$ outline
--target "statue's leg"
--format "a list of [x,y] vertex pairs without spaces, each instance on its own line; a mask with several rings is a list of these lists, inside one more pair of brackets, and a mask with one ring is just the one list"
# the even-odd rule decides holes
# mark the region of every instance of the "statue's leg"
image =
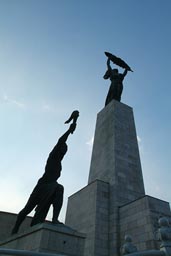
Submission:
[[30,226],[33,226],[37,224],[42,223],[44,222],[48,213],[51,203],[51,201],[49,201],[42,209],[36,210],[35,214],[34,215],[31,223]]
[[120,84],[117,89],[117,98],[119,102],[121,101],[121,97],[123,89],[123,85],[121,84]]
[[64,187],[60,184],[59,183],[57,187],[54,195],[52,205],[53,203],[53,213],[52,222],[58,224],[56,223],[61,223],[58,220],[59,214],[62,207],[63,201],[63,199]]
[[20,211],[17,217],[17,218],[14,228],[12,230],[12,234],[13,234],[17,233],[19,228],[21,224],[24,220],[27,215],[34,209],[37,203],[37,198],[35,196],[31,195],[27,203],[24,208]]
[[113,86],[111,85],[108,92],[105,103],[105,107],[106,106],[112,101],[113,97]]

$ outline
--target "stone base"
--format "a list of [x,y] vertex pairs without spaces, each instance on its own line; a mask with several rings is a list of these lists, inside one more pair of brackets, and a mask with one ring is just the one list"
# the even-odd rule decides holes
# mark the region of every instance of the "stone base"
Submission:
[[55,253],[64,254],[70,256],[84,256],[84,247],[85,235],[82,234],[62,224],[55,225],[51,224],[42,223],[44,224],[39,224],[29,228],[26,232],[14,235],[5,240],[0,242],[0,247],[13,249],[30,250],[41,252]]
[[[6,212],[0,211],[0,241],[2,241],[10,237],[12,229],[13,228],[17,218],[17,214],[13,213]],[[21,233],[27,230],[30,226],[31,220],[32,222],[32,217],[29,217],[27,216],[21,225],[19,231],[19,233]]]
[[159,227],[158,222],[159,218],[163,216],[168,217],[168,219],[171,219],[171,213],[169,203],[159,199],[148,196],[144,196],[144,197],[122,206],[119,208],[120,224],[120,240],[122,245],[124,242],[124,237],[126,234],[132,236],[133,242],[137,247],[139,251],[143,250],[160,249],[160,244],[158,240],[157,231]]
[[[138,250],[146,250],[159,249],[160,245],[157,237],[158,223],[159,217],[164,216],[171,218],[171,215],[169,203],[159,199],[148,196],[144,196],[138,199],[117,208],[115,212],[119,213],[115,217],[116,220],[114,224],[117,225],[117,232],[114,238],[111,238],[109,227],[110,220],[109,218],[110,196],[109,184],[100,180],[96,180],[76,193],[69,197],[66,218],[66,224],[80,232],[84,232],[87,236],[85,243],[85,256],[108,256],[113,254],[111,253],[116,251],[115,255],[119,255],[119,251],[124,242],[124,235],[131,235],[133,239],[133,243],[137,246]],[[109,252],[109,240],[113,241],[113,249]]]
[[66,225],[68,225],[72,228],[78,230],[81,232],[86,233],[85,250],[85,256],[108,256],[109,254],[108,242],[109,230],[109,198],[109,184],[100,180],[96,180],[73,195],[69,197],[67,210],[66,217]]

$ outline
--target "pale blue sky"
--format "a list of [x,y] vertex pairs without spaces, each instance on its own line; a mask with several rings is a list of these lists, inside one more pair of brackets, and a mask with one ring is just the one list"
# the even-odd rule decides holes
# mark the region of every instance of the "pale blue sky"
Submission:
[[0,211],[17,212],[23,207],[38,179],[42,175],[47,156],[57,140],[65,131],[66,127],[63,123],[74,109],[80,109],[80,116],[75,134],[68,139],[69,150],[63,161],[63,171],[59,181],[65,186],[65,202],[60,218],[64,219],[67,197],[87,184],[91,153],[90,142],[94,134],[96,115],[103,108],[110,81],[103,80],[103,75],[106,70],[106,58],[103,51],[109,51],[122,58],[132,67],[135,73],[129,73],[124,82],[124,90],[121,102],[133,107],[137,131],[140,141],[139,143],[146,193],[152,196],[171,202],[170,184],[171,180],[171,138],[170,134],[171,126],[170,116],[171,104],[170,98],[171,90],[170,66],[171,52],[171,0],[165,0],[113,0],[109,1],[85,0],[0,0],[0,116],[1,120],[0,133],[0,171],[1,175],[0,188],[1,197],[0,204]]

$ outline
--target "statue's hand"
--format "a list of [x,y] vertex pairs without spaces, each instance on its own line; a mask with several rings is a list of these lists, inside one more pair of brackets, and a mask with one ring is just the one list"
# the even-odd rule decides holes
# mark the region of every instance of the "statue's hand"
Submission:
[[70,126],[69,131],[71,131],[69,132],[73,134],[74,130],[75,132],[76,127],[76,123],[72,123]]

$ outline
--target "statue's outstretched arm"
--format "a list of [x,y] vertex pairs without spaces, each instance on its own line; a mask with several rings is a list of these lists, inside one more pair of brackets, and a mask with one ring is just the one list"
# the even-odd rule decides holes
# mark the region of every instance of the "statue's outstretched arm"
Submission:
[[55,159],[59,159],[59,155],[60,155],[64,156],[66,152],[63,152],[65,147],[67,148],[66,142],[68,138],[68,136],[74,132],[76,128],[76,122],[79,115],[79,111],[74,111],[71,115],[72,118],[70,118],[72,121],[73,119],[73,121],[69,128],[59,139],[57,143],[52,150],[49,155],[48,160],[47,158],[47,163],[51,160],[57,158]]
[[107,61],[107,66],[108,70],[111,70],[112,69],[110,65],[110,58],[108,58]]
[[103,77],[104,79],[108,79],[110,76],[112,68],[111,68],[110,64],[110,60],[108,57],[107,62],[107,70]]
[[123,73],[123,79],[127,74],[128,70],[126,68],[125,71]]
[[58,143],[65,143],[67,140],[69,135],[72,134],[73,134],[74,130],[75,132],[76,127],[76,123],[72,123],[67,131],[59,138]]
[[75,131],[76,127],[76,123],[72,123],[69,128],[59,139],[57,143],[54,147],[50,153],[47,161],[50,161],[48,160],[57,156],[60,151],[62,146],[66,143],[67,140],[69,135]]

